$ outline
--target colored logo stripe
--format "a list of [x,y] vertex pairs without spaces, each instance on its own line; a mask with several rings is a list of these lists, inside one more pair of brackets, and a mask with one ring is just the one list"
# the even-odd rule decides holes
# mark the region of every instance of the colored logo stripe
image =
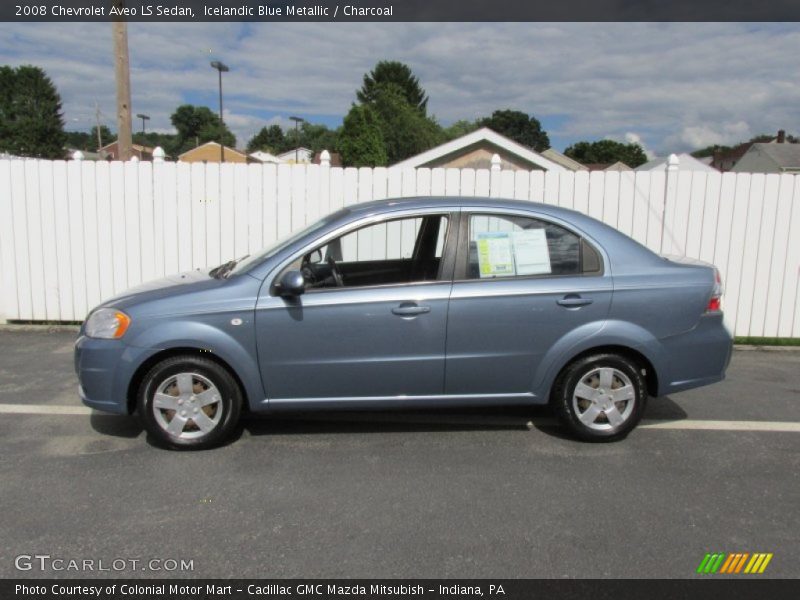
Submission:
[[697,573],[706,574],[735,574],[742,573],[749,574],[760,574],[764,572],[767,566],[773,557],[773,553],[706,553],[696,571]]

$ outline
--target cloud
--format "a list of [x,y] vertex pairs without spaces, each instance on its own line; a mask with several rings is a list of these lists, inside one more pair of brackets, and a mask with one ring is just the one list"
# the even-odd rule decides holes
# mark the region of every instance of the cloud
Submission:
[[[217,108],[217,80],[208,60],[221,59],[232,68],[224,77],[225,105],[241,146],[261,127],[275,120],[285,126],[287,116],[294,114],[336,125],[349,109],[363,76],[379,59],[396,59],[410,64],[430,96],[429,109],[441,123],[484,116],[497,109],[512,108],[531,113],[542,121],[558,149],[581,139],[625,139],[628,133],[648,142],[648,151],[663,155],[715,143],[731,143],[758,133],[789,129],[797,122],[800,90],[795,57],[800,55],[800,24],[675,23],[254,23],[135,23],[128,27],[134,111],[150,114],[152,128],[170,128],[169,116],[178,104],[189,101]],[[62,96],[67,122],[88,128],[94,119],[94,102],[98,102],[108,124],[115,114],[111,29],[109,24],[4,23],[0,25],[0,63],[41,65],[55,81]]]
[[626,132],[624,135],[624,139],[626,143],[637,144],[641,146],[644,153],[648,160],[651,160],[657,156],[646,144],[639,134],[632,132]]
[[[739,121],[734,123],[723,123],[715,126],[705,125],[690,126],[682,129],[676,140],[694,148],[700,148],[712,145],[731,145],[741,141],[745,141],[753,136],[753,132],[749,125],[744,121]],[[675,140],[675,136],[672,136],[668,139]]]

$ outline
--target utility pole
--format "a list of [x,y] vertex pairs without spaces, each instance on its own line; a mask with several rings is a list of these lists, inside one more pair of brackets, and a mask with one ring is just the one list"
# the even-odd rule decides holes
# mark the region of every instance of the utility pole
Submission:
[[[121,18],[112,22],[114,45],[117,107],[118,149],[118,158],[124,162],[131,158],[132,135],[131,114],[131,98],[128,43],[127,36],[127,23]],[[124,0],[113,0],[114,7],[124,8]]]
[[223,72],[228,72],[230,67],[219,61],[213,61],[210,63],[213,69],[218,70],[219,80],[219,108],[220,130],[220,163],[224,163],[224,132],[223,107],[222,75]]
[[142,120],[142,135],[144,136],[146,133],[146,121],[150,119],[150,116],[147,115],[142,113],[137,113],[136,117]]
[[305,122],[305,119],[295,116],[290,116],[289,119],[295,123],[295,128],[296,160],[295,159],[296,164],[299,164],[299,132],[298,127],[300,122]]
[[97,152],[99,153],[103,145],[102,144],[101,124],[100,119],[101,113],[99,108],[99,104],[95,100],[96,131],[97,143]]

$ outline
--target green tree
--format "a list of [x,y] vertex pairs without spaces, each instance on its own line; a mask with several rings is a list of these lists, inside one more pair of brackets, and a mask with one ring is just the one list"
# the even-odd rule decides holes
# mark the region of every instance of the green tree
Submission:
[[173,151],[176,146],[177,135],[168,133],[164,133],[152,131],[149,131],[144,134],[140,132],[134,133],[132,137],[134,143],[153,148],[160,146],[169,156],[173,156]]
[[[304,146],[316,153],[326,149],[333,152],[338,147],[338,135],[337,131],[329,129],[326,125],[304,122],[300,129],[300,138],[297,146]],[[296,147],[293,143],[292,147]]]
[[636,143],[623,143],[612,140],[601,140],[593,142],[584,141],[576,143],[566,148],[564,154],[583,164],[596,163],[606,164],[620,161],[633,168],[647,162],[647,157],[642,147]]
[[344,119],[338,141],[338,147],[344,166],[382,166],[387,164],[387,156],[380,124],[376,115],[369,105],[353,105]]
[[369,105],[376,113],[383,137],[389,164],[393,164],[424,151],[440,143],[443,138],[442,130],[434,120],[425,116],[415,107],[408,103],[403,92],[394,84],[385,84],[376,90],[375,99]]
[[[65,133],[65,147],[72,149],[76,149],[84,151],[95,152],[98,150],[97,134],[97,126],[93,126],[89,132],[83,131],[70,131]],[[117,136],[105,125],[101,125],[100,128],[102,145],[104,146],[116,140]]]
[[[117,140],[117,135],[113,133],[107,126],[100,124],[100,134],[102,146],[104,146]],[[88,150],[93,151],[98,151],[97,142],[97,126],[93,126],[90,132],[89,137],[90,137]]]
[[255,135],[251,138],[247,145],[247,149],[248,153],[260,150],[272,153],[279,153],[285,150],[285,137],[282,129],[279,125],[275,124],[268,127],[264,127]]
[[357,98],[362,103],[372,103],[376,101],[381,88],[388,84],[394,84],[400,89],[403,96],[408,103],[422,114],[426,114],[428,98],[418,79],[407,65],[397,61],[380,61],[370,73],[364,75],[362,87],[357,92]]
[[550,141],[547,133],[543,130],[540,122],[534,117],[520,111],[507,109],[494,111],[490,117],[485,118],[480,121],[480,126],[484,126],[538,152],[542,152],[550,147]]
[[721,152],[725,153],[733,149],[729,146],[714,144],[701,149],[696,150],[691,153],[691,155],[697,158],[700,158],[712,156],[717,152]]
[[186,104],[178,107],[171,117],[171,121],[177,132],[175,146],[170,153],[176,155],[192,148],[197,144],[201,144],[211,141],[221,142],[226,146],[235,147],[236,139],[228,127],[220,122],[219,116],[207,107],[190,105]]
[[6,66],[0,67],[0,151],[20,156],[55,159],[62,158],[67,137],[64,128],[61,99],[53,83],[41,68],[28,65],[15,68]]
[[[91,138],[89,133],[85,131],[67,131],[65,134],[65,147],[71,149],[77,149],[87,151],[91,148]],[[96,140],[94,144],[96,147]]]
[[446,141],[449,141],[463,136],[476,130],[481,126],[479,121],[458,120],[451,125],[443,129],[443,134]]

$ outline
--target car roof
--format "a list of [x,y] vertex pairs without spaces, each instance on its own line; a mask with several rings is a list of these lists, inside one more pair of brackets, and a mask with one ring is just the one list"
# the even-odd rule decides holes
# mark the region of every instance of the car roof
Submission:
[[516,210],[532,212],[562,220],[597,235],[621,235],[619,232],[598,220],[578,211],[556,205],[517,199],[462,196],[435,196],[431,197],[414,197],[382,199],[345,206],[344,213],[356,217],[373,214],[383,214],[393,211],[413,210],[433,208],[460,208],[465,207],[490,210]]
[[386,209],[393,210],[408,210],[432,208],[440,206],[460,207],[464,206],[477,207],[485,207],[489,209],[508,209],[531,210],[555,216],[569,217],[582,214],[570,209],[533,201],[502,198],[476,197],[469,196],[427,196],[423,197],[414,197],[392,198],[371,201],[349,205],[345,208],[351,213],[382,212]]

